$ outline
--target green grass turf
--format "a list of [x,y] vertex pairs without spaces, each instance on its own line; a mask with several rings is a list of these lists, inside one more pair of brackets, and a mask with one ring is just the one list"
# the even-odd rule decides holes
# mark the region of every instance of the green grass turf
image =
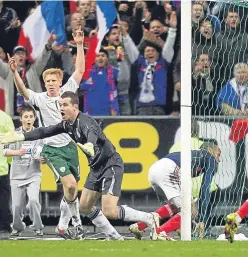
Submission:
[[248,256],[248,242],[236,242],[232,244],[225,241],[210,241],[212,240],[185,242],[181,241],[173,242],[151,241],[90,241],[85,241],[0,241],[0,256],[3,257],[50,257],[107,257],[148,257],[146,256],[155,257],[224,257],[244,257]]

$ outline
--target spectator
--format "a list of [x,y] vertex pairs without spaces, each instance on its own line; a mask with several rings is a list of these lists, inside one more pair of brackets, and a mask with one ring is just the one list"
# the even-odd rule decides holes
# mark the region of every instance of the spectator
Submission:
[[192,93],[193,97],[192,112],[193,115],[214,115],[216,110],[215,103],[216,94],[219,89],[217,84],[214,85],[215,81],[214,76],[212,72],[210,62],[211,64],[210,58],[208,54],[200,54],[198,59],[195,64],[193,73],[192,78]]
[[2,0],[0,0],[0,29],[2,46],[4,50],[10,52],[13,48],[18,39],[19,31],[21,24],[20,20],[18,19],[16,11],[11,8],[5,7]]
[[180,100],[181,82],[181,51],[179,48],[173,67],[173,81],[174,85],[173,102],[172,111],[172,115],[176,116],[179,115],[180,111]]
[[3,48],[1,46],[0,49],[0,58],[4,63],[6,60],[6,54]]
[[[2,147],[0,147],[0,187],[1,191],[0,196],[0,230],[2,230],[8,232],[11,230],[10,225],[12,217],[11,218],[10,204],[10,200],[11,194],[9,177],[8,172],[9,171],[8,162],[6,157],[3,157],[2,151]],[[5,133],[10,132],[15,130],[14,125],[11,117],[4,112],[0,110],[0,118],[1,122],[0,131],[1,133]]]
[[76,47],[76,44],[74,43],[72,34],[80,25],[83,29],[85,26],[85,20],[83,14],[79,12],[75,12],[66,17],[68,25],[67,24],[66,31],[67,35],[67,39],[69,42],[69,44],[75,47]]
[[218,76],[220,69],[220,67],[218,61],[219,54],[220,50],[220,46],[216,43],[216,34],[214,33],[214,29],[212,25],[210,18],[206,18],[200,22],[200,26],[198,30],[196,31],[193,43],[192,44],[192,55],[193,63],[195,63],[198,58],[199,58],[200,54],[205,53],[212,57],[212,69],[215,69],[215,76]]
[[227,82],[225,86],[219,91],[217,98],[217,107],[221,110],[222,114],[227,115],[237,116],[241,115],[248,115],[248,65],[245,63],[237,63],[234,68],[234,78]]
[[134,43],[126,31],[122,29],[124,44],[126,50],[132,63],[136,63],[138,74],[139,87],[139,91],[137,99],[137,115],[165,115],[165,109],[167,93],[167,68],[169,63],[171,62],[174,55],[174,46],[176,34],[176,27],[177,23],[176,16],[175,12],[172,12],[170,22],[171,29],[170,27],[166,42],[163,47],[162,56],[161,55],[161,48],[159,44],[155,41],[154,42],[148,41],[147,46],[145,46],[143,55],[140,55],[139,52]]
[[96,13],[91,12],[91,1],[89,0],[78,0],[77,3],[77,11],[81,13],[83,16],[85,20],[85,24],[84,31],[85,36],[87,37],[89,36],[91,31],[96,29],[97,25],[97,22]]
[[62,70],[64,74],[63,75],[63,81],[67,81],[69,77],[73,74],[75,68],[72,59],[72,55],[70,50],[69,47],[62,45],[53,45],[51,55],[48,61],[44,70],[51,68],[58,68]]
[[219,59],[221,66],[221,73],[225,75],[224,77],[226,81],[231,78],[232,74],[232,69],[235,63],[244,62],[245,64],[248,60],[248,35],[246,31],[242,29],[238,12],[236,9],[229,9],[226,13],[224,23],[225,21],[225,30],[217,36],[217,44],[220,45],[220,54]]
[[199,27],[200,21],[202,21],[203,20],[205,16],[204,11],[204,5],[203,7],[202,3],[196,2],[192,4],[192,28],[195,32]]
[[[22,46],[16,46],[13,51],[13,55],[17,63],[18,71],[26,86],[27,87],[36,92],[42,92],[41,84],[39,79],[44,69],[51,54],[52,44],[54,41],[55,37],[51,34],[41,56],[32,64],[27,62],[27,56],[26,49]],[[5,94],[6,98],[6,111],[10,116],[18,115],[19,111],[19,107],[23,105],[23,97],[17,93],[14,85],[14,81],[13,74],[10,69],[8,64],[0,60],[0,77],[5,80],[7,85]]]
[[[120,64],[121,66],[125,66],[128,73],[127,75],[127,79],[125,80],[119,80],[117,84],[118,96],[119,108],[121,116],[122,115],[130,115],[131,113],[131,109],[129,99],[130,76],[130,72],[131,66],[128,55],[127,54],[124,48],[121,43],[120,38],[120,30],[118,25],[113,25],[109,31],[108,32],[105,38],[107,43],[107,46],[103,48],[108,52],[108,56],[109,64],[117,68],[118,68]],[[128,33],[128,28],[126,22],[125,23],[124,21],[120,23]]]
[[95,62],[90,73],[90,77],[86,80],[84,79],[80,89],[84,91],[84,112],[89,115],[96,116],[115,116],[120,115],[118,100],[117,83],[125,82],[129,81],[129,70],[125,64],[121,62],[119,64],[119,69],[116,68],[108,64],[108,52],[102,48],[97,55]]

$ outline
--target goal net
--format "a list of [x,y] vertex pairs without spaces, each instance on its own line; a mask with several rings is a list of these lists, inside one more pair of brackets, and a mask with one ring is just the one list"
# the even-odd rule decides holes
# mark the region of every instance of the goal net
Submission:
[[[248,35],[247,18],[248,6],[247,1],[194,1],[192,4],[192,115],[193,119],[196,124],[192,123],[192,127],[197,126],[199,130],[197,139],[203,142],[212,139],[216,140],[221,150],[221,159],[218,170],[213,179],[211,187],[211,200],[208,210],[205,215],[206,236],[217,238],[218,235],[223,233],[224,217],[228,214],[235,211],[247,198],[247,113],[248,103],[247,99],[248,71],[247,65],[248,57]],[[193,197],[196,201],[197,210],[202,208],[198,198],[202,182],[202,176],[193,179],[193,186],[192,191]],[[201,142],[192,146],[192,148],[198,148]]]

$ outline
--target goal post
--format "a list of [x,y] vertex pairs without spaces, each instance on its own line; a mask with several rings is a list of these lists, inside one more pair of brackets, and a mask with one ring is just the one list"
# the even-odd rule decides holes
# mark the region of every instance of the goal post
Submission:
[[192,195],[191,180],[191,108],[192,103],[191,98],[191,47],[192,49],[191,42],[191,0],[186,0],[181,2],[181,165],[182,169],[181,174],[181,234],[181,240],[187,241],[191,241],[191,199]]

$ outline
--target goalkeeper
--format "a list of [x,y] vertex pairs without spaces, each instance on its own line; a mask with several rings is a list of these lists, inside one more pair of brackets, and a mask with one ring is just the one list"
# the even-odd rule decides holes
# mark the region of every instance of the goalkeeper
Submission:
[[[111,142],[106,137],[97,122],[92,118],[84,114],[79,111],[79,101],[78,97],[75,93],[67,91],[62,94],[60,100],[60,108],[63,121],[55,125],[47,127],[41,127],[27,133],[21,134],[13,133],[0,134],[0,143],[7,143],[28,140],[30,141],[49,137],[63,133],[68,133],[72,139],[76,142],[86,155],[91,169],[82,191],[80,202],[80,209],[81,213],[91,219],[92,223],[97,227],[108,237],[115,240],[122,240],[123,238],[108,221],[106,216],[113,219],[121,219],[128,222],[141,221],[151,228],[151,238],[154,239],[156,234],[156,229],[159,225],[159,215],[156,213],[148,213],[135,210],[125,205],[118,206],[118,201],[121,194],[121,187],[124,168],[122,159],[115,149]],[[94,205],[102,194],[102,211]]]
[[[169,203],[154,211],[159,214],[161,218],[171,218],[166,222],[157,230],[157,239],[162,240],[173,240],[166,234],[180,228],[181,219],[180,212],[181,205],[180,190],[181,192],[180,179],[181,175],[180,152],[172,153],[154,163],[150,168],[148,177],[152,187],[157,194],[159,198]],[[203,143],[199,150],[192,150],[192,160],[191,164],[192,170],[192,178],[203,174],[203,178],[200,195],[199,214],[198,234],[199,238],[203,238],[204,227],[210,201],[210,187],[212,179],[217,170],[221,152],[216,141],[212,140],[212,142],[207,142]],[[139,222],[130,226],[130,230],[138,239],[142,237],[142,233],[146,226],[145,224]]]

